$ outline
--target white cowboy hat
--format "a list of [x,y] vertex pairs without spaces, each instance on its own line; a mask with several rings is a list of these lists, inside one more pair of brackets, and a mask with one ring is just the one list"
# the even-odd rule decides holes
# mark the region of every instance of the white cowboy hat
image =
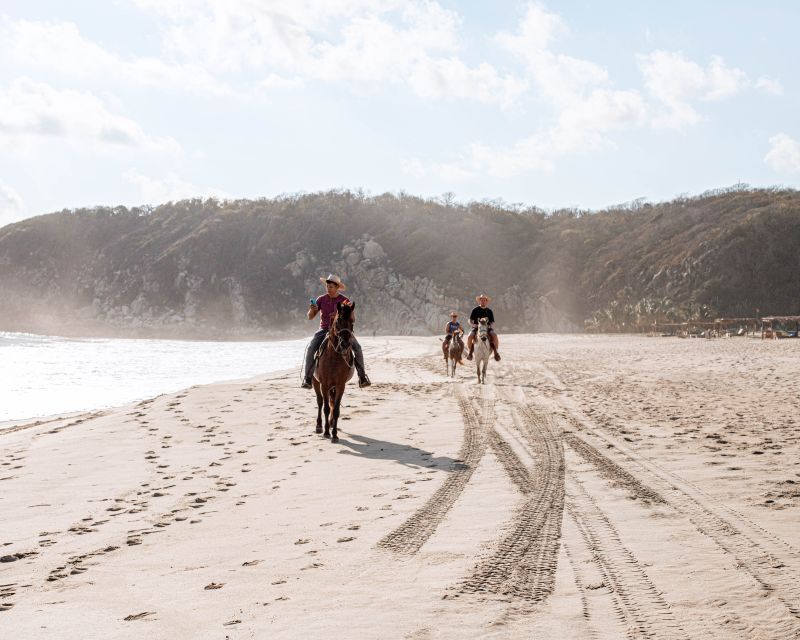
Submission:
[[476,302],[480,303],[480,301],[482,298],[486,298],[487,302],[487,305],[491,300],[491,298],[485,294],[480,294],[475,298]]
[[346,286],[341,280],[338,275],[328,274],[328,276],[319,278],[322,283],[332,282],[338,285],[339,290],[343,291],[346,290]]

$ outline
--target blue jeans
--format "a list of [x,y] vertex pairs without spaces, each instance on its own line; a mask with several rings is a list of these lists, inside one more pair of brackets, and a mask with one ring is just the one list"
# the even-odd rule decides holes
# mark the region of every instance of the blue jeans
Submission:
[[[310,379],[314,371],[314,357],[328,331],[327,329],[320,329],[314,335],[309,343],[306,352],[304,367],[304,377]],[[354,335],[350,341],[354,354],[354,361],[357,372],[360,379],[365,376],[364,362],[362,349]]]

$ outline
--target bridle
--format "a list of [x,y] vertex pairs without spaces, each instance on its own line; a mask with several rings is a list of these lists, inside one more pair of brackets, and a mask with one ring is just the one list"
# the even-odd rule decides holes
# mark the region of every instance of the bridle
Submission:
[[345,327],[339,329],[340,317],[338,311],[331,325],[330,336],[329,341],[331,346],[336,353],[344,359],[348,366],[352,366],[352,362],[348,361],[348,355],[353,356],[350,341],[353,331]]
[[479,322],[478,327],[478,337],[483,341],[487,340],[488,334],[488,324]]

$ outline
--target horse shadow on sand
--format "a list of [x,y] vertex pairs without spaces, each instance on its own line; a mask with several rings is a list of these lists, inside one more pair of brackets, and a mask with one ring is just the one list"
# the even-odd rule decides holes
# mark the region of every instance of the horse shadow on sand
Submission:
[[450,471],[464,467],[463,461],[446,456],[435,456],[431,452],[409,445],[380,440],[357,434],[340,432],[339,444],[342,448],[339,453],[358,457],[385,460],[390,460],[411,468],[435,468]]

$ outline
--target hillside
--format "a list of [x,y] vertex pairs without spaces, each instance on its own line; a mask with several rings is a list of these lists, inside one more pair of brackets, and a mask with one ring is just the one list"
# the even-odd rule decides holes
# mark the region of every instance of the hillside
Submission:
[[99,208],[61,211],[0,228],[0,330],[31,331],[71,334],[219,337],[301,335],[313,328],[304,318],[309,296],[320,293],[318,277],[332,271],[341,274],[359,307],[358,321],[361,332],[424,334],[439,331],[449,307],[468,312],[480,290],[491,294],[500,332],[582,330],[584,318],[621,314],[630,321],[646,312],[673,318],[715,314],[739,316],[800,313],[800,257],[800,194],[792,190],[753,190],[737,188],[659,204],[635,203],[597,212],[524,210],[490,202],[459,204],[388,194],[372,197],[350,192],[333,192],[258,200],[187,200],[149,208]]

